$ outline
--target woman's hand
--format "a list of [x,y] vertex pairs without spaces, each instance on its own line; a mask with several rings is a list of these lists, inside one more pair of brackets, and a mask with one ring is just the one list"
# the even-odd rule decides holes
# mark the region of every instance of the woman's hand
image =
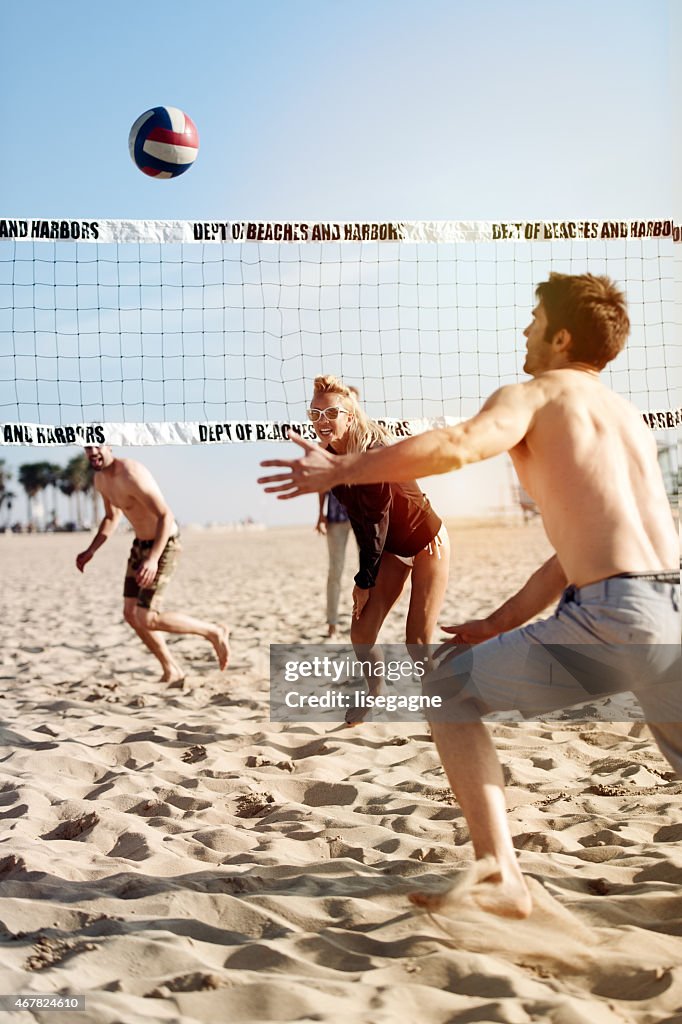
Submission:
[[353,590],[353,611],[352,615],[353,619],[359,619],[366,604],[369,598],[370,590],[361,588],[356,585]]

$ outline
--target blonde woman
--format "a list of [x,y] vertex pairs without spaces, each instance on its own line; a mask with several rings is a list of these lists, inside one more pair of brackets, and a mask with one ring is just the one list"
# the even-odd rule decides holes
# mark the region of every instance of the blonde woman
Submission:
[[[364,659],[378,660],[381,654],[374,647],[383,622],[403,591],[407,579],[411,578],[410,602],[406,623],[406,644],[421,645],[430,643],[448,582],[450,549],[446,528],[416,483],[412,481],[405,483],[384,483],[354,486],[340,485],[331,492],[346,508],[358,544],[360,568],[354,580],[351,640]],[[315,377],[313,395],[308,414],[321,443],[332,453],[360,452],[390,444],[392,437],[380,424],[368,418],[351,389],[334,376]],[[350,710],[346,717],[348,724],[356,724],[365,717],[362,708]],[[374,676],[368,680],[369,691],[375,695],[383,690],[383,680]]]

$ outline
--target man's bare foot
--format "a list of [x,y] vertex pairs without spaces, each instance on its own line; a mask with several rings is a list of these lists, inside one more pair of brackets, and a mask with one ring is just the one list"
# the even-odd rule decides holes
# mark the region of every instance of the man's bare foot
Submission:
[[217,625],[214,632],[208,637],[214,647],[219,664],[220,669],[224,670],[227,666],[230,654],[230,650],[228,641],[229,637],[229,631],[225,625]]
[[465,903],[474,902],[479,908],[499,916],[517,919],[527,918],[532,911],[532,900],[522,875],[516,866],[505,878],[496,859],[492,857],[485,857],[475,862],[471,869],[463,873],[445,892],[439,893],[416,892],[409,894],[408,898],[414,905],[431,913],[450,915]]
[[328,624],[328,630],[327,635],[328,639],[335,639],[337,632],[337,628],[335,624]]
[[185,673],[177,663],[172,662],[164,671],[161,677],[160,682],[166,683],[170,685],[177,685],[183,682],[185,678]]

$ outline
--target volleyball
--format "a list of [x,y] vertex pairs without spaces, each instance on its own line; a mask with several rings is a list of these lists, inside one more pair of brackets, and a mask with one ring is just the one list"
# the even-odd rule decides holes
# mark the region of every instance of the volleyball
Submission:
[[199,139],[196,127],[191,119],[180,108],[160,106],[148,110],[137,118],[129,133],[129,149],[131,157],[140,171],[149,176],[164,179],[177,177],[187,171],[194,162],[198,153]]

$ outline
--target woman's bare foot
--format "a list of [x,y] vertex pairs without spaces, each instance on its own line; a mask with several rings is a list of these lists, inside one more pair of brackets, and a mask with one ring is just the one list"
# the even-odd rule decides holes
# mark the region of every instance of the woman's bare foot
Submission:
[[337,632],[337,625],[329,623],[328,626],[327,639],[335,639]]
[[[371,706],[363,704],[357,705],[354,703],[352,707],[347,710],[345,716],[345,722],[350,728],[361,724],[385,712],[385,708],[375,708]],[[360,695],[365,697],[374,697],[385,693],[386,689],[384,685],[379,685],[369,691]],[[355,701],[355,694],[352,699]],[[360,694],[360,690],[355,693]]]
[[229,637],[229,631],[227,627],[221,624],[216,626],[214,631],[208,638],[214,647],[219,664],[220,669],[224,670],[227,666],[230,654],[230,650],[228,641]]
[[369,713],[369,708],[353,707],[347,710],[344,717],[345,724],[350,727],[354,727],[364,723]]
[[524,879],[517,865],[505,875],[501,870],[498,861],[492,857],[485,857],[476,861],[472,867],[455,880],[449,889],[441,893],[416,892],[409,894],[408,898],[414,905],[429,912],[447,915],[454,914],[463,903],[472,901],[483,910],[503,917],[521,919],[528,917],[532,909],[532,900]]

